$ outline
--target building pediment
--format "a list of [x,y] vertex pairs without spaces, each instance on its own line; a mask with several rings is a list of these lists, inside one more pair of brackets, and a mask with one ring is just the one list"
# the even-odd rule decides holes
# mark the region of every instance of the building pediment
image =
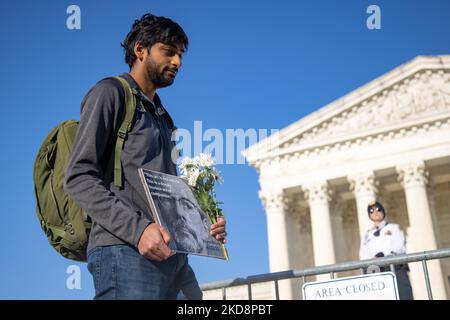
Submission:
[[393,131],[404,130],[450,117],[450,56],[439,56],[425,57],[419,56],[413,60],[395,69],[362,87],[331,103],[244,151],[244,154],[250,163],[255,163],[262,160],[286,154],[324,147],[335,144],[376,135],[388,134]]

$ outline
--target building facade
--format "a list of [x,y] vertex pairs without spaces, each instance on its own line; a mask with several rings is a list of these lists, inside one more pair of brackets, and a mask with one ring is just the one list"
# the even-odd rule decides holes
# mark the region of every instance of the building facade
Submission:
[[[386,207],[388,222],[399,224],[405,233],[408,253],[450,247],[450,55],[442,56],[419,56],[309,115],[244,151],[247,161],[258,170],[260,179],[259,194],[266,211],[270,267],[272,272],[357,260],[361,237],[370,226],[367,210],[368,203],[376,198]],[[428,265],[434,299],[449,299],[450,264],[448,260],[430,261]],[[411,263],[410,277],[415,299],[426,299],[427,295],[421,263]],[[301,299],[301,288],[296,281],[285,281],[280,284],[281,299]]]

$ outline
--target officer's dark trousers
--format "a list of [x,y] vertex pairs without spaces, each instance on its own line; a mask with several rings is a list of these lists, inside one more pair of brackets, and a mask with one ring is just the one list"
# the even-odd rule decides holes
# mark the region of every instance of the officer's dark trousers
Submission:
[[397,280],[399,294],[400,300],[413,300],[412,288],[410,282],[408,275],[408,268],[405,264],[400,266],[396,266],[395,271],[396,276]]
[[[397,282],[397,284],[399,295],[400,300],[413,300],[412,288],[410,282],[408,274],[409,270],[409,268],[407,264],[404,264],[400,265],[395,265],[395,271]],[[381,273],[382,272],[390,272],[391,270],[389,266],[385,266],[380,268]]]

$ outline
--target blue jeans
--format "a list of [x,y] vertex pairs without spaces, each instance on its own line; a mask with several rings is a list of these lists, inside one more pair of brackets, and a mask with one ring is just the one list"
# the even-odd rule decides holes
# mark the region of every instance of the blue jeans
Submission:
[[202,293],[192,269],[188,263],[187,255],[183,254],[176,254],[164,261],[160,262],[150,260],[140,255],[136,249],[130,246],[124,245],[115,245],[111,246],[96,247],[89,251],[88,256],[88,270],[93,276],[95,291],[95,300],[112,300],[116,299],[129,300],[177,299],[181,290],[187,299],[202,299]]

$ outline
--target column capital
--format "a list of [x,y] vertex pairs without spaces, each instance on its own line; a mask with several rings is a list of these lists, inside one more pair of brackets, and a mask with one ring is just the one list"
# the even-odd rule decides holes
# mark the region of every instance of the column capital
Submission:
[[423,161],[417,161],[410,163],[399,165],[395,168],[398,174],[398,181],[402,184],[405,189],[413,187],[424,187],[428,182],[428,178],[429,174]]
[[315,182],[301,186],[304,193],[305,198],[310,204],[310,205],[314,203],[327,203],[332,200],[331,199],[331,195],[332,193],[330,189],[329,191],[328,183],[325,181],[318,181],[320,182]]
[[291,200],[282,190],[278,191],[263,191],[259,191],[259,196],[265,209],[267,214],[274,212],[284,212],[288,211]]
[[348,176],[347,179],[350,184],[350,191],[352,191],[356,197],[365,196],[376,196],[378,190],[379,182],[377,181],[373,172],[366,172],[362,173],[359,173]]

